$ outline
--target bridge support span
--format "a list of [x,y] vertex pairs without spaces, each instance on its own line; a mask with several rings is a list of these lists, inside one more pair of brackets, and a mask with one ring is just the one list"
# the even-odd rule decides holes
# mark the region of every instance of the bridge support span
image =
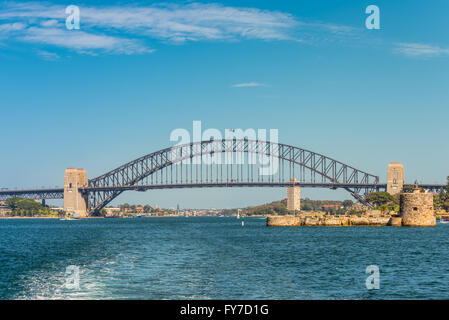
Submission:
[[88,186],[87,175],[85,169],[69,168],[65,170],[64,183],[64,211],[70,214],[81,217],[86,217],[88,208],[87,205],[87,196],[82,194],[80,191],[80,188],[84,188]]

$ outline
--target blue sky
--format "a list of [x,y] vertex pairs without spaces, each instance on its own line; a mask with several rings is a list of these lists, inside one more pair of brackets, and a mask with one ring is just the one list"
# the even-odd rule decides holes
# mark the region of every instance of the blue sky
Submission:
[[[443,182],[448,174],[449,64],[449,3],[444,1],[331,1],[316,0],[312,1],[230,1],[124,2],[102,1],[72,2],[80,8],[80,30],[66,30],[65,23],[67,2],[0,2],[0,68],[1,154],[0,187],[19,188],[62,185],[65,167],[85,167],[89,177],[94,177],[137,157],[171,145],[170,132],[177,128],[192,129],[192,120],[201,120],[204,128],[277,128],[281,142],[313,150],[377,175],[384,181],[389,161],[402,161],[405,166],[407,183],[417,179],[430,183]],[[286,197],[283,189],[224,190],[157,191],[144,193],[125,193],[114,203],[127,201],[174,207],[178,203],[183,207],[230,207],[262,203]],[[380,8],[381,30],[365,29],[365,8],[372,3]],[[350,198],[345,192],[303,189],[303,197],[338,199]]]

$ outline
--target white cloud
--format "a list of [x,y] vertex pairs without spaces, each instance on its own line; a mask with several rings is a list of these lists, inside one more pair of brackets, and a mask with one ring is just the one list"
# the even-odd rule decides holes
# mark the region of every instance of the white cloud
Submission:
[[57,60],[61,57],[57,54],[52,52],[50,52],[43,50],[38,50],[37,53],[40,56],[44,59],[46,60],[53,61]]
[[[68,48],[78,52],[91,51],[101,51],[111,53],[121,53],[128,54],[154,52],[146,44],[147,40],[155,39],[171,42],[202,41],[233,41],[243,39],[276,40],[288,40],[293,39],[290,33],[296,22],[289,14],[250,8],[241,8],[229,7],[218,4],[208,4],[192,3],[183,5],[167,4],[144,6],[138,6],[80,7],[81,30],[65,30],[65,7],[42,2],[21,3],[7,2],[0,12],[0,21],[19,21],[22,27],[22,34],[9,34],[10,39]],[[0,24],[0,30],[11,28],[11,23]]]
[[29,27],[21,39],[24,41],[42,43],[72,49],[76,51],[85,53],[90,51],[100,49],[108,52],[126,54],[152,52],[151,50],[139,44],[139,41],[103,35],[97,35],[78,30],[74,31],[69,31],[64,29],[31,27]]
[[51,20],[45,20],[41,22],[41,25],[45,27],[53,27],[61,23],[59,21],[54,19],[49,19]]
[[148,43],[157,40],[169,43],[182,43],[192,41],[230,41],[257,40],[266,41],[327,42],[331,39],[348,39],[355,33],[353,27],[317,22],[302,22],[288,13],[278,11],[262,10],[257,8],[235,7],[214,3],[210,4],[198,3],[170,4],[164,3],[147,5],[101,6],[80,6],[80,14],[81,30],[65,30],[65,6],[41,2],[20,3],[16,2],[5,2],[0,11],[0,28],[7,28],[6,25],[15,22],[23,25],[22,32],[10,33],[5,37],[12,41],[32,42],[38,45],[48,45],[66,48],[80,52],[101,53],[138,54],[153,52]]
[[296,22],[290,14],[251,8],[243,8],[229,7],[218,4],[208,4],[192,3],[184,5],[169,5],[163,4],[144,7],[128,7],[86,8],[82,9],[83,22],[93,26],[120,29],[141,33],[156,38],[171,41],[231,40],[236,40],[242,38],[268,40],[286,40],[291,38],[289,33]]
[[246,83],[240,83],[232,85],[232,87],[236,88],[251,87],[266,87],[267,85],[255,82],[248,82]]
[[13,23],[10,23],[0,24],[0,32],[2,35],[6,35],[6,34],[11,32],[18,31],[22,30],[26,28],[26,24],[17,22]]
[[394,49],[394,52],[408,56],[413,57],[431,57],[445,55],[449,55],[449,49],[447,48],[445,49],[438,46],[434,46],[425,44],[415,43],[398,43]]

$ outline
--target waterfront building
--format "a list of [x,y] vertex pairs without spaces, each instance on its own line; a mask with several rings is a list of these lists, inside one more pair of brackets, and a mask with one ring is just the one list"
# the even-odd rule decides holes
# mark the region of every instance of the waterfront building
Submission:
[[7,206],[3,204],[0,204],[0,216],[6,216],[10,214],[11,214],[12,210]]
[[144,211],[144,210],[143,206],[139,206],[141,205],[137,206],[136,207],[135,211],[138,213],[143,213]]

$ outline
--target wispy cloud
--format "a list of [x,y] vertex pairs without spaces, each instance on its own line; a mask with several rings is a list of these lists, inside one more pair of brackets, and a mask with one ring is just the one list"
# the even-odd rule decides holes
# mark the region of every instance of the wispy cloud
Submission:
[[43,50],[38,50],[37,53],[40,56],[45,60],[52,61],[58,60],[61,57],[58,54],[51,52]]
[[76,50],[78,52],[89,53],[91,50],[92,54],[96,50],[102,50],[109,52],[124,54],[143,53],[153,52],[153,50],[147,48],[132,40],[110,36],[87,33],[83,31],[67,32],[67,30],[55,28],[49,28],[31,27],[27,29],[27,33],[18,39],[24,40],[24,41],[47,44]]
[[432,57],[445,55],[449,55],[449,48],[442,48],[439,46],[435,46],[426,44],[414,43],[398,43],[394,49],[394,53],[402,54],[411,57]]
[[240,83],[232,85],[232,87],[236,88],[253,87],[265,87],[268,85],[256,82],[248,82],[246,83]]
[[253,8],[241,8],[226,6],[219,4],[209,4],[191,3],[182,5],[178,4],[157,4],[146,6],[138,6],[80,7],[81,30],[66,30],[65,25],[66,14],[64,6],[40,2],[23,3],[5,2],[0,10],[0,28],[1,36],[12,41],[32,42],[36,44],[49,45],[71,49],[78,52],[102,52],[123,54],[146,53],[155,51],[149,48],[148,42],[154,39],[174,43],[181,43],[189,41],[237,41],[247,39],[253,39],[266,41],[281,40],[298,40],[293,35],[293,29],[297,22],[290,14]]
[[145,7],[124,7],[90,8],[83,9],[83,18],[86,23],[94,26],[123,29],[160,39],[171,41],[237,40],[241,39],[286,40],[293,38],[290,34],[292,28],[296,23],[295,19],[289,14],[273,11],[267,11],[254,8],[240,8],[225,6],[218,4],[209,4],[192,3],[184,5],[173,5],[162,4]]
[[24,30],[26,27],[26,25],[22,23],[16,22],[14,23],[8,23],[0,24],[0,39],[3,38],[7,38],[15,34],[16,32],[16,34],[20,31]]
[[[21,3],[17,2],[2,2],[0,8],[0,40],[3,47],[13,42],[32,43],[36,52],[50,52],[59,47],[84,54],[145,54],[154,52],[155,43],[181,44],[186,42],[215,41],[228,41],[232,42],[248,40],[271,41],[291,41],[309,44],[336,42],[346,45],[354,45],[366,41],[360,28],[318,21],[302,21],[288,13],[277,11],[263,10],[256,8],[234,7],[215,3],[209,4],[191,2],[182,4],[169,4],[165,3],[146,5],[81,6],[81,30],[67,30],[65,26],[65,6],[42,2]],[[410,57],[433,57],[449,55],[449,48],[435,45],[381,41],[378,45],[388,45],[395,53]],[[233,85],[233,87],[255,87],[264,85],[254,82]]]

